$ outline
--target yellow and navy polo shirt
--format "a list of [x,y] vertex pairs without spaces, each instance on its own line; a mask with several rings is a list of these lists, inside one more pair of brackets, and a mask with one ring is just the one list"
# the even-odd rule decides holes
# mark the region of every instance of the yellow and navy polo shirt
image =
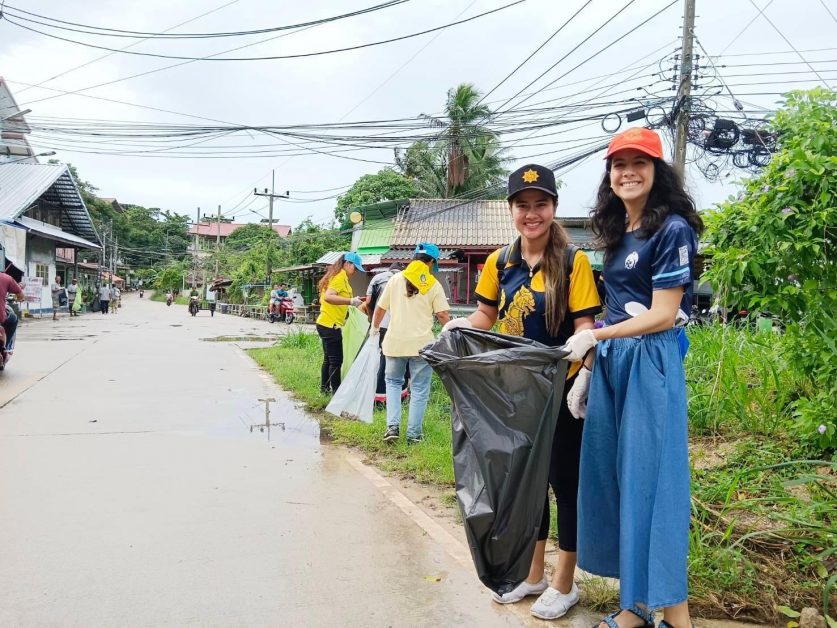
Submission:
[[[497,269],[497,261],[502,249],[493,252],[486,261],[476,289],[476,296],[478,301],[498,308],[498,320],[500,333],[525,337],[549,346],[561,346],[574,332],[574,319],[584,316],[594,316],[602,311],[601,305],[590,263],[585,253],[580,250],[576,252],[569,281],[568,310],[561,325],[557,336],[550,335],[547,329],[545,313],[545,288],[543,276],[538,263],[531,270],[520,254],[520,238],[511,246],[501,283]],[[570,366],[568,377],[573,375],[581,368],[579,362]]]
[[325,302],[325,294],[328,289],[334,289],[338,296],[351,299],[353,295],[346,270],[341,269],[329,282],[325,291],[320,294],[320,313],[316,321],[317,324],[330,328],[341,327],[345,324],[349,305],[336,305]]

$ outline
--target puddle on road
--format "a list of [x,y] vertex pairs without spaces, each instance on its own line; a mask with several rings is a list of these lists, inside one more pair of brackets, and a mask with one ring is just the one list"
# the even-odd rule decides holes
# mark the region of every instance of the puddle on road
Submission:
[[281,336],[271,336],[241,335],[221,335],[223,336],[201,338],[202,341],[211,342],[255,342],[274,343],[281,339]]
[[301,448],[316,450],[320,449],[320,428],[318,422],[306,414],[302,408],[288,398],[263,397],[256,400],[236,394],[229,402],[230,406],[234,405],[236,409],[229,413],[225,421],[221,424],[216,423],[203,432],[214,438],[227,438],[246,439],[268,443],[272,446]]

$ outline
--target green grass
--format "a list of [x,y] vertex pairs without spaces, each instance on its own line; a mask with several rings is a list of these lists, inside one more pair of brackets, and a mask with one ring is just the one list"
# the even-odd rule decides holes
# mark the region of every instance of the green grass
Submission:
[[[836,616],[832,592],[837,568],[837,497],[837,459],[828,460],[788,436],[789,403],[800,381],[782,358],[782,338],[774,334],[720,326],[690,329],[691,349],[686,363],[690,402],[690,444],[693,450],[692,494],[693,512],[690,545],[690,601],[697,617],[732,617],[776,624],[781,618],[776,607],[781,604],[800,611],[803,606],[823,607],[824,595]],[[376,410],[373,425],[339,419],[323,413],[329,399],[318,391],[322,351],[318,335],[295,331],[274,347],[250,350],[252,356],[281,386],[306,403],[334,442],[359,449],[383,470],[446,488],[453,488],[449,398],[435,375],[425,421],[425,442],[417,446],[387,445],[380,440],[385,428],[385,413]],[[586,602],[598,610],[614,605],[614,596],[609,586],[596,579],[581,584]]]

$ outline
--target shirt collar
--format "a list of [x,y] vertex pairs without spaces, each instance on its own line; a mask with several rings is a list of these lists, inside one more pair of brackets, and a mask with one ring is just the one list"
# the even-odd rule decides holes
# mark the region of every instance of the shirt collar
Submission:
[[[521,238],[519,236],[511,246],[510,252],[507,263],[507,266],[521,266],[524,262],[521,252]],[[541,262],[539,261],[534,267],[529,269],[534,273],[539,272],[540,270]]]

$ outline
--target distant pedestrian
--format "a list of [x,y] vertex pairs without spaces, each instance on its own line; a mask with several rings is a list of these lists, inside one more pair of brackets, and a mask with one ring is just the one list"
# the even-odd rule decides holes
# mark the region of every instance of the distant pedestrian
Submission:
[[316,322],[316,329],[322,340],[324,357],[321,369],[321,389],[324,394],[334,393],[340,387],[343,358],[342,332],[348,313],[348,306],[360,307],[363,301],[358,297],[354,297],[348,278],[358,271],[365,273],[359,254],[355,252],[348,252],[343,254],[331,265],[318,285],[320,294],[321,310]]
[[121,292],[117,285],[113,285],[111,289],[111,299],[110,304],[111,312],[116,314],[120,305]]
[[73,278],[70,284],[66,287],[67,293],[68,307],[70,316],[78,316],[78,312],[75,308],[76,300],[80,292],[77,278]]
[[111,297],[111,293],[110,289],[108,285],[103,283],[99,290],[100,311],[104,315],[108,313],[109,306]]
[[395,442],[400,438],[401,406],[400,401],[405,372],[408,365],[411,373],[411,397],[409,409],[407,431],[407,444],[415,444],[423,440],[423,418],[429,398],[432,375],[430,365],[418,355],[420,349],[435,339],[432,330],[434,314],[443,326],[450,320],[448,303],[441,285],[432,274],[431,270],[438,271],[439,248],[434,244],[421,242],[415,249],[414,259],[403,272],[394,275],[387,284],[375,308],[370,337],[378,335],[385,314],[390,313],[389,329],[381,346],[386,358],[387,427],[384,437],[384,442]]
[[60,276],[56,275],[52,284],[51,285],[51,291],[53,315],[53,320],[57,320],[58,316],[58,310],[62,305],[62,301],[66,304],[66,293],[62,285],[62,280]]

